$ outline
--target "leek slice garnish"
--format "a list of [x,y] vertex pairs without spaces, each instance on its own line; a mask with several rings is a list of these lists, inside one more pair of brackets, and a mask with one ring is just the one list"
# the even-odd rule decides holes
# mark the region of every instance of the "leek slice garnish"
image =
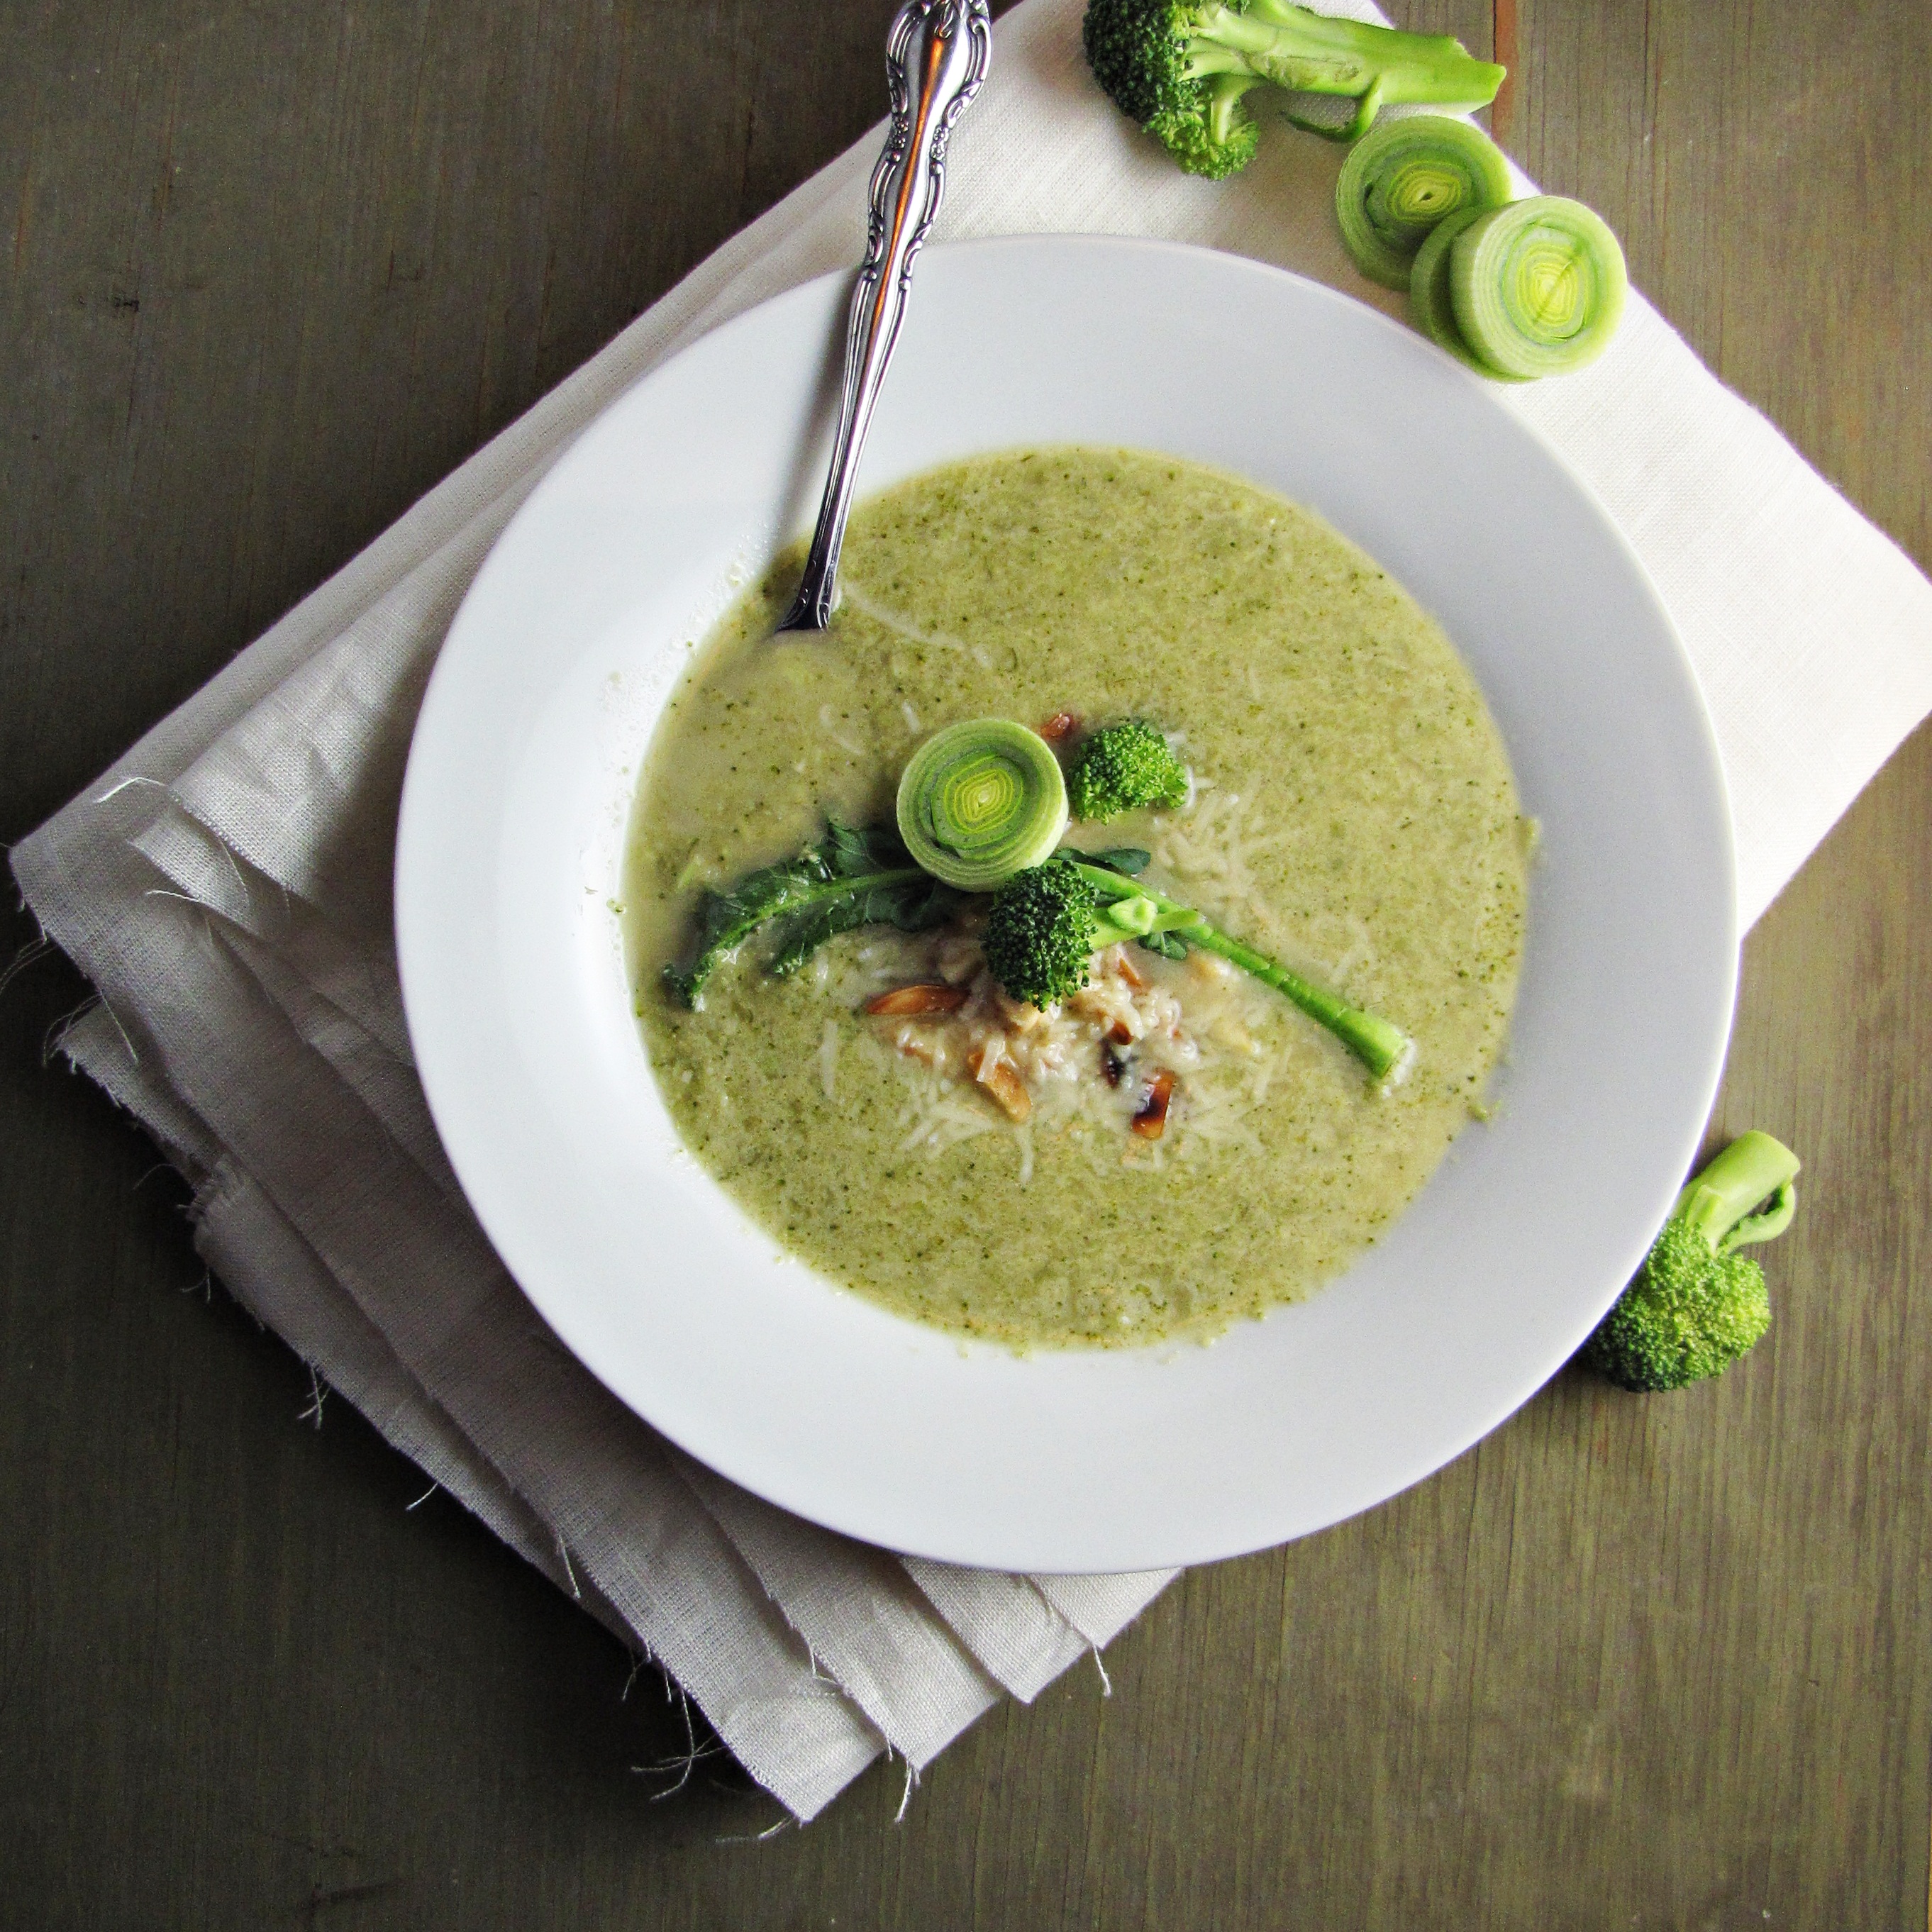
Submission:
[[1357,266],[1370,278],[1391,288],[1407,288],[1418,251],[1438,223],[1464,209],[1496,207],[1508,201],[1512,188],[1507,160],[1497,146],[1472,124],[1443,116],[1418,115],[1376,122],[1350,151],[1337,183],[1336,206],[1342,237]]
[[1456,236],[1450,246],[1449,293],[1457,328],[1468,350],[1493,371],[1524,379],[1570,371],[1593,361],[1607,345],[1621,316],[1628,284],[1624,256],[1614,234],[1594,212],[1580,202],[1558,196],[1534,196],[1484,212]]
[[904,770],[897,794],[896,816],[900,833],[915,863],[947,884],[966,890],[989,890],[1022,870],[1042,862],[1056,848],[1068,823],[1065,785],[1058,760],[1044,740],[1023,725],[999,718],[957,723],[938,732],[916,752]]

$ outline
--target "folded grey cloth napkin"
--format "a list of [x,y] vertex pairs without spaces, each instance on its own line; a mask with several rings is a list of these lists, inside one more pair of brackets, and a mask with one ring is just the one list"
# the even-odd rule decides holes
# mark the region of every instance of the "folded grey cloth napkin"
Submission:
[[[64,1036],[64,1052],[143,1122],[195,1185],[198,1245],[231,1291],[500,1536],[676,1678],[750,1772],[802,1819],[888,1748],[915,1773],[1004,1690],[1027,1699],[1138,1613],[1169,1576],[1022,1578],[896,1558],[790,1518],[691,1462],[615,1402],[555,1341],[495,1260],[448,1171],[411,1066],[388,926],[391,858],[403,764],[419,697],[454,609],[491,542],[555,457],[608,402],[674,350],[761,299],[856,259],[874,135],[742,233],[280,622],[13,854],[16,878],[45,929],[86,970],[101,998]],[[1718,728],[1737,824],[1742,922],[1751,922],[1932,702],[1932,586],[1637,298],[1610,353],[1581,375],[1497,393],[1552,441],[1598,493],[1648,566],[1688,645]],[[1098,94],[1078,52],[1078,0],[1025,0],[996,30],[993,74],[956,138],[943,237],[1082,230],[1191,240],[1296,268],[1399,314],[1400,302],[1355,275],[1332,228],[1333,148],[1282,134],[1234,182],[1210,185],[1180,175]]]

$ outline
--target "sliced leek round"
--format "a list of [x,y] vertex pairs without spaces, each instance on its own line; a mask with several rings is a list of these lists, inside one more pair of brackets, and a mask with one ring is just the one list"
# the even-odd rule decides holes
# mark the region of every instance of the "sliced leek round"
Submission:
[[916,864],[946,883],[968,891],[992,890],[1018,872],[1043,862],[1057,848],[1068,822],[1067,799],[1060,767],[1046,740],[1023,725],[1004,719],[980,719],[956,724],[940,731],[920,748],[904,770],[897,795],[896,817],[900,834]]
[[1493,207],[1508,201],[1512,188],[1507,160],[1497,146],[1471,123],[1442,115],[1419,115],[1377,121],[1350,150],[1338,181],[1336,206],[1342,237],[1357,266],[1370,278],[1392,288],[1408,288],[1414,260],[1423,242],[1440,222],[1463,209]]
[[1411,308],[1418,322],[1433,341],[1479,373],[1495,380],[1514,380],[1480,361],[1463,340],[1450,299],[1450,274],[1453,242],[1482,214],[1484,210],[1468,207],[1444,218],[1430,234],[1417,254],[1410,277]]
[[1449,296],[1462,341],[1478,360],[1505,376],[1533,377],[1567,372],[1585,366],[1606,347],[1622,316],[1627,287],[1624,258],[1614,233],[1592,209],[1564,196],[1534,196],[1482,213],[1455,236],[1450,246]]

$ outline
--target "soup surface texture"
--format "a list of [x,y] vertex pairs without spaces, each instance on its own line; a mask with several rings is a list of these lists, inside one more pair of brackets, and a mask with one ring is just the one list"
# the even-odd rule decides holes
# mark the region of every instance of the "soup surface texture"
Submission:
[[[1340,1270],[1400,1214],[1473,1116],[1504,1042],[1522,945],[1526,839],[1505,749],[1474,681],[1439,628],[1369,558],[1307,510],[1218,472],[1146,452],[1058,447],[980,458],[918,477],[862,503],[849,527],[838,614],[824,637],[771,637],[799,568],[788,555],[704,644],[659,724],[633,809],[622,903],[638,1009],[654,1072],[686,1145],[786,1250],[905,1316],[1016,1346],[1133,1344],[1212,1332],[1306,1293]],[[933,976],[935,938],[871,927],[836,940],[795,978],[770,976],[755,939],[709,984],[701,1011],[682,1011],[660,986],[661,968],[685,955],[699,896],[817,838],[828,812],[854,824],[890,821],[898,775],[919,742],[952,721],[998,715],[1036,726],[1064,712],[1089,725],[1144,717],[1171,734],[1194,780],[1184,805],[1070,830],[1073,843],[1150,850],[1148,879],[1290,967],[1402,1026],[1417,1045],[1407,1077],[1379,1092],[1342,1046],[1278,994],[1243,976],[1132,950],[1130,963],[1185,1019],[1168,1049],[1180,1071],[1160,1138],[1130,1132],[1120,1096],[1084,1065],[1042,1084],[1030,1119],[1016,1125],[983,1090],[926,1062],[863,1006],[880,989]]]

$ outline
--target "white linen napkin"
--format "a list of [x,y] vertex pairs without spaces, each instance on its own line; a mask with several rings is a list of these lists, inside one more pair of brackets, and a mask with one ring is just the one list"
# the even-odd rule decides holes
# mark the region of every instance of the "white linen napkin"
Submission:
[[[749,1772],[802,1820],[888,1746],[916,1772],[1004,1690],[1027,1699],[1139,1612],[1171,1573],[1114,1578],[1014,1577],[895,1558],[792,1519],[689,1462],[614,1401],[558,1345],[496,1262],[455,1187],[427,1114],[404,1032],[389,927],[390,859],[403,764],[418,698],[455,607],[491,542],[552,460],[606,404],[666,355],[758,301],[856,259],[875,133],[740,235],[282,620],[12,855],[16,878],[45,929],[87,971],[102,998],[64,1036],[65,1053],[143,1121],[196,1186],[197,1244],[231,1291],[500,1536],[674,1676]],[[1742,921],[1753,921],[1932,701],[1932,586],[1636,299],[1610,354],[1581,375],[1498,391],[1592,485],[1648,566],[1689,648],[1717,725],[1737,824]],[[1356,275],[1333,228],[1334,148],[1280,130],[1235,181],[1214,185],[1183,176],[1091,85],[1078,50],[1079,0],[1026,0],[998,26],[992,75],[957,136],[941,237],[1076,230],[1188,239],[1293,267],[1400,315],[1402,301]]]

